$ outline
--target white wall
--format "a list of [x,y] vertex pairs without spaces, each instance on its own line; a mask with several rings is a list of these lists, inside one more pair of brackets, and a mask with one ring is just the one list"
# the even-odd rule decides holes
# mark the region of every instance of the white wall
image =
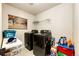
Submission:
[[27,19],[27,29],[26,30],[20,29],[16,29],[17,33],[16,31],[17,34],[16,35],[20,40],[24,42],[24,33],[26,32],[30,32],[34,27],[32,23],[35,17],[35,16],[32,15],[26,12],[19,9],[6,4],[4,4],[2,5],[3,11],[2,10],[3,18],[2,16],[3,20],[3,30],[9,29],[8,28],[8,14],[9,14],[21,17]]
[[41,13],[37,15],[36,16],[36,20],[41,21],[46,19],[50,19],[50,22],[46,21],[40,22],[37,26],[36,28],[39,30],[44,29],[51,29],[52,33],[54,37],[59,38],[61,36],[67,36],[68,38],[72,38],[73,40],[73,9],[72,11],[73,7],[72,4],[61,4],[57,6],[48,10]]
[[0,46],[1,48],[2,38],[2,4],[0,2]]
[[76,56],[77,54],[79,57],[79,4],[75,4],[74,9],[74,37],[75,47],[76,51],[75,49]]

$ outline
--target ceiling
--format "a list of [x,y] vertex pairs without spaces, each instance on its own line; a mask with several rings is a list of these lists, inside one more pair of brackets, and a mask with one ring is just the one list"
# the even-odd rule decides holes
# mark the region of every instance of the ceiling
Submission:
[[60,4],[58,3],[7,3],[10,5],[23,10],[32,14],[35,15],[48,9],[56,6]]

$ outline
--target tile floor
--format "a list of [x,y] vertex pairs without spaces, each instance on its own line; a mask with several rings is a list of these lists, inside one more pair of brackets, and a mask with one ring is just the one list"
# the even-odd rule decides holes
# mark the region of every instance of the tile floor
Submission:
[[33,50],[29,51],[28,49],[24,48],[23,49],[22,47],[21,52],[20,52],[15,56],[35,56],[33,54]]

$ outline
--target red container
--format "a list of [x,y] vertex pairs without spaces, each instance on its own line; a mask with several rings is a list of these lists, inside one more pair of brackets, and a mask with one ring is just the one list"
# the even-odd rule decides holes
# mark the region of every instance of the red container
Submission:
[[59,51],[63,53],[68,56],[74,56],[74,50],[72,50],[59,46],[57,46],[57,51]]

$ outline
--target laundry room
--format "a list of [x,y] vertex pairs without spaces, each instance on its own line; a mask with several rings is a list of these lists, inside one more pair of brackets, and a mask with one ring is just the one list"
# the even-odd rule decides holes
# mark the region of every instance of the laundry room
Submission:
[[[78,11],[74,11],[74,7],[73,5],[75,4],[71,3],[2,3],[2,7],[1,5],[2,11],[2,18],[1,23],[2,25],[0,29],[2,33],[0,34],[2,39],[0,43],[1,49],[0,49],[2,52],[1,51],[0,55],[7,56],[15,56],[13,55],[20,56],[72,56],[79,55],[78,52],[78,44],[76,44],[78,40],[74,40],[77,39],[76,31],[76,27],[75,27],[78,23],[75,24],[74,22],[75,17],[74,16],[75,13],[73,13]],[[77,20],[77,19],[75,20],[76,22]],[[75,10],[77,9],[76,7]]]

